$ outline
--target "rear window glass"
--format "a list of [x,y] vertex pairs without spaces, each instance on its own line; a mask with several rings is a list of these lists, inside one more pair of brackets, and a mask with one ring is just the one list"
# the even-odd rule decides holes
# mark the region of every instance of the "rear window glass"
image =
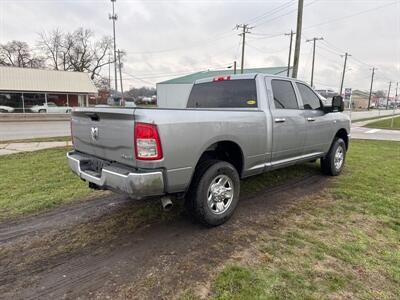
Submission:
[[257,107],[257,99],[256,84],[254,79],[241,79],[239,80],[231,80],[219,81],[196,84],[194,85],[190,94],[187,106],[189,108],[234,108]]

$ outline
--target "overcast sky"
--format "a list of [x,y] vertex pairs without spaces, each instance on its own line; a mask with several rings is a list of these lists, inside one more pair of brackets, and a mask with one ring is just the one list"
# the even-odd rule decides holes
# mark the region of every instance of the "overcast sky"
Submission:
[[[297,0],[252,1],[214,0],[210,1],[202,0],[171,1],[167,0],[116,0],[117,25],[117,47],[126,51],[127,55],[124,69],[126,86],[150,86],[161,81],[189,73],[210,69],[221,69],[233,64],[234,59],[240,62],[240,38],[237,31],[233,29],[236,24],[247,23],[254,27],[248,37],[246,45],[245,67],[263,67],[286,66],[290,39],[283,34],[296,29]],[[346,73],[345,86],[366,90],[370,88],[371,66],[377,67],[375,88],[387,90],[390,80],[400,81],[400,0],[305,0],[299,77],[309,83],[312,57],[312,44],[304,41],[313,37],[323,37],[325,41],[317,41],[314,83],[317,88],[331,88],[338,89],[344,60],[340,55],[347,51],[352,55],[349,59]],[[39,32],[59,28],[64,31],[71,31],[81,26],[92,29],[98,37],[112,34],[112,22],[107,18],[111,10],[111,1],[104,0],[0,0],[0,44],[12,40],[22,40],[34,45]],[[108,77],[108,67],[104,72]]]

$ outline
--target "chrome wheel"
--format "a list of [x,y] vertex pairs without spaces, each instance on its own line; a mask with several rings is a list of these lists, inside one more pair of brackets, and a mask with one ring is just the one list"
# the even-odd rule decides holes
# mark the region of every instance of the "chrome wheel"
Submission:
[[344,151],[343,147],[339,145],[337,149],[336,150],[334,157],[334,164],[336,169],[338,170],[342,167],[344,159]]
[[234,196],[234,190],[233,181],[226,175],[219,175],[213,179],[208,189],[207,196],[207,200],[208,206],[212,213],[217,214],[221,214],[227,211],[231,204]]

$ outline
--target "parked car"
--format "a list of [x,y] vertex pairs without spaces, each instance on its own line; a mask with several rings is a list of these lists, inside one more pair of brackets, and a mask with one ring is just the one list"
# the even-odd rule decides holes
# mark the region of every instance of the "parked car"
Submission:
[[46,104],[40,105],[35,105],[30,108],[30,109],[32,112],[41,113],[70,113],[72,109],[71,107],[67,106],[58,106],[54,103],[52,102],[48,102],[46,106]]
[[108,189],[125,193],[137,199],[154,196],[162,196],[161,201],[164,207],[170,207],[173,199],[185,198],[185,207],[200,222],[213,226],[225,223],[232,215],[239,201],[240,179],[299,163],[320,159],[323,173],[331,175],[339,175],[343,169],[350,136],[350,119],[342,113],[344,106],[342,96],[336,96],[329,107],[323,105],[318,95],[305,83],[294,79],[262,74],[243,74],[198,80],[193,86],[187,102],[187,109],[143,108],[78,108],[71,113],[71,128],[74,150],[67,154],[70,167],[80,178],[88,182],[90,187],[96,189]]
[[0,105],[0,113],[10,113],[14,112],[15,109],[12,107]]
[[327,99],[331,99],[335,96],[339,95],[339,93],[334,91],[330,89],[318,89],[320,90],[315,90],[315,92],[316,92],[320,95]]

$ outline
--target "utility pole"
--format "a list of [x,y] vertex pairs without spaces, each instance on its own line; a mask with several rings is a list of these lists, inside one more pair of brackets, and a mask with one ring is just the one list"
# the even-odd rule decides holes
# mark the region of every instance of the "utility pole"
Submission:
[[343,86],[344,82],[345,74],[347,62],[347,58],[351,55],[346,52],[344,56],[345,57],[344,61],[344,65],[343,69],[341,82],[340,89],[339,93],[341,93],[338,95],[342,95]]
[[109,62],[108,67],[109,67],[108,70],[108,84],[110,92],[111,90],[111,54],[109,51],[108,56],[108,64]]
[[115,10],[114,5],[116,1],[117,0],[111,0],[112,4],[112,16],[110,13],[109,18],[110,19],[111,19],[113,23],[113,39],[114,57],[114,62],[115,80],[115,94],[116,94],[118,90],[117,79],[117,59],[116,54],[117,56],[116,49],[116,42],[115,25],[115,21],[116,21],[118,17],[115,13]]
[[243,32],[238,35],[242,36],[242,48],[241,65],[241,74],[243,74],[244,65],[244,61],[245,43],[245,38],[247,33],[250,33],[249,29],[255,28],[253,27],[249,27],[248,24],[238,24],[237,26],[236,24],[236,29],[237,29],[241,28]]
[[123,88],[122,71],[121,56],[119,48],[118,51],[118,61],[120,77],[121,94],[121,105],[122,103],[124,107],[125,106],[124,97],[123,92],[124,94]]
[[370,89],[368,103],[368,108],[366,109],[370,110],[371,99],[372,93],[373,84],[375,71],[376,69],[374,66],[372,69],[372,73],[371,80]]
[[288,64],[287,73],[287,77],[289,77],[290,73],[291,54],[292,50],[293,34],[294,36],[295,32],[294,33],[292,29],[290,33],[285,33],[286,36],[290,36],[290,44],[289,49]]
[[387,99],[386,110],[387,110],[389,105],[389,101],[391,86],[392,82],[390,80],[389,85],[389,89],[388,90]]
[[395,111],[397,103],[398,89],[399,82],[397,82],[396,85],[396,91],[394,100],[393,111],[391,121],[391,128],[393,128],[394,122]]
[[309,84],[313,87],[314,70],[315,60],[315,55],[316,41],[319,40],[323,40],[323,37],[318,38],[316,37],[312,38],[314,39],[309,39],[305,41],[308,42],[313,41],[313,53],[312,62],[311,79],[311,84]]
[[298,0],[298,7],[297,22],[296,35],[296,39],[294,57],[293,67],[292,76],[293,78],[297,78],[298,71],[299,65],[300,48],[301,42],[302,22],[303,12],[303,8],[304,0]]

